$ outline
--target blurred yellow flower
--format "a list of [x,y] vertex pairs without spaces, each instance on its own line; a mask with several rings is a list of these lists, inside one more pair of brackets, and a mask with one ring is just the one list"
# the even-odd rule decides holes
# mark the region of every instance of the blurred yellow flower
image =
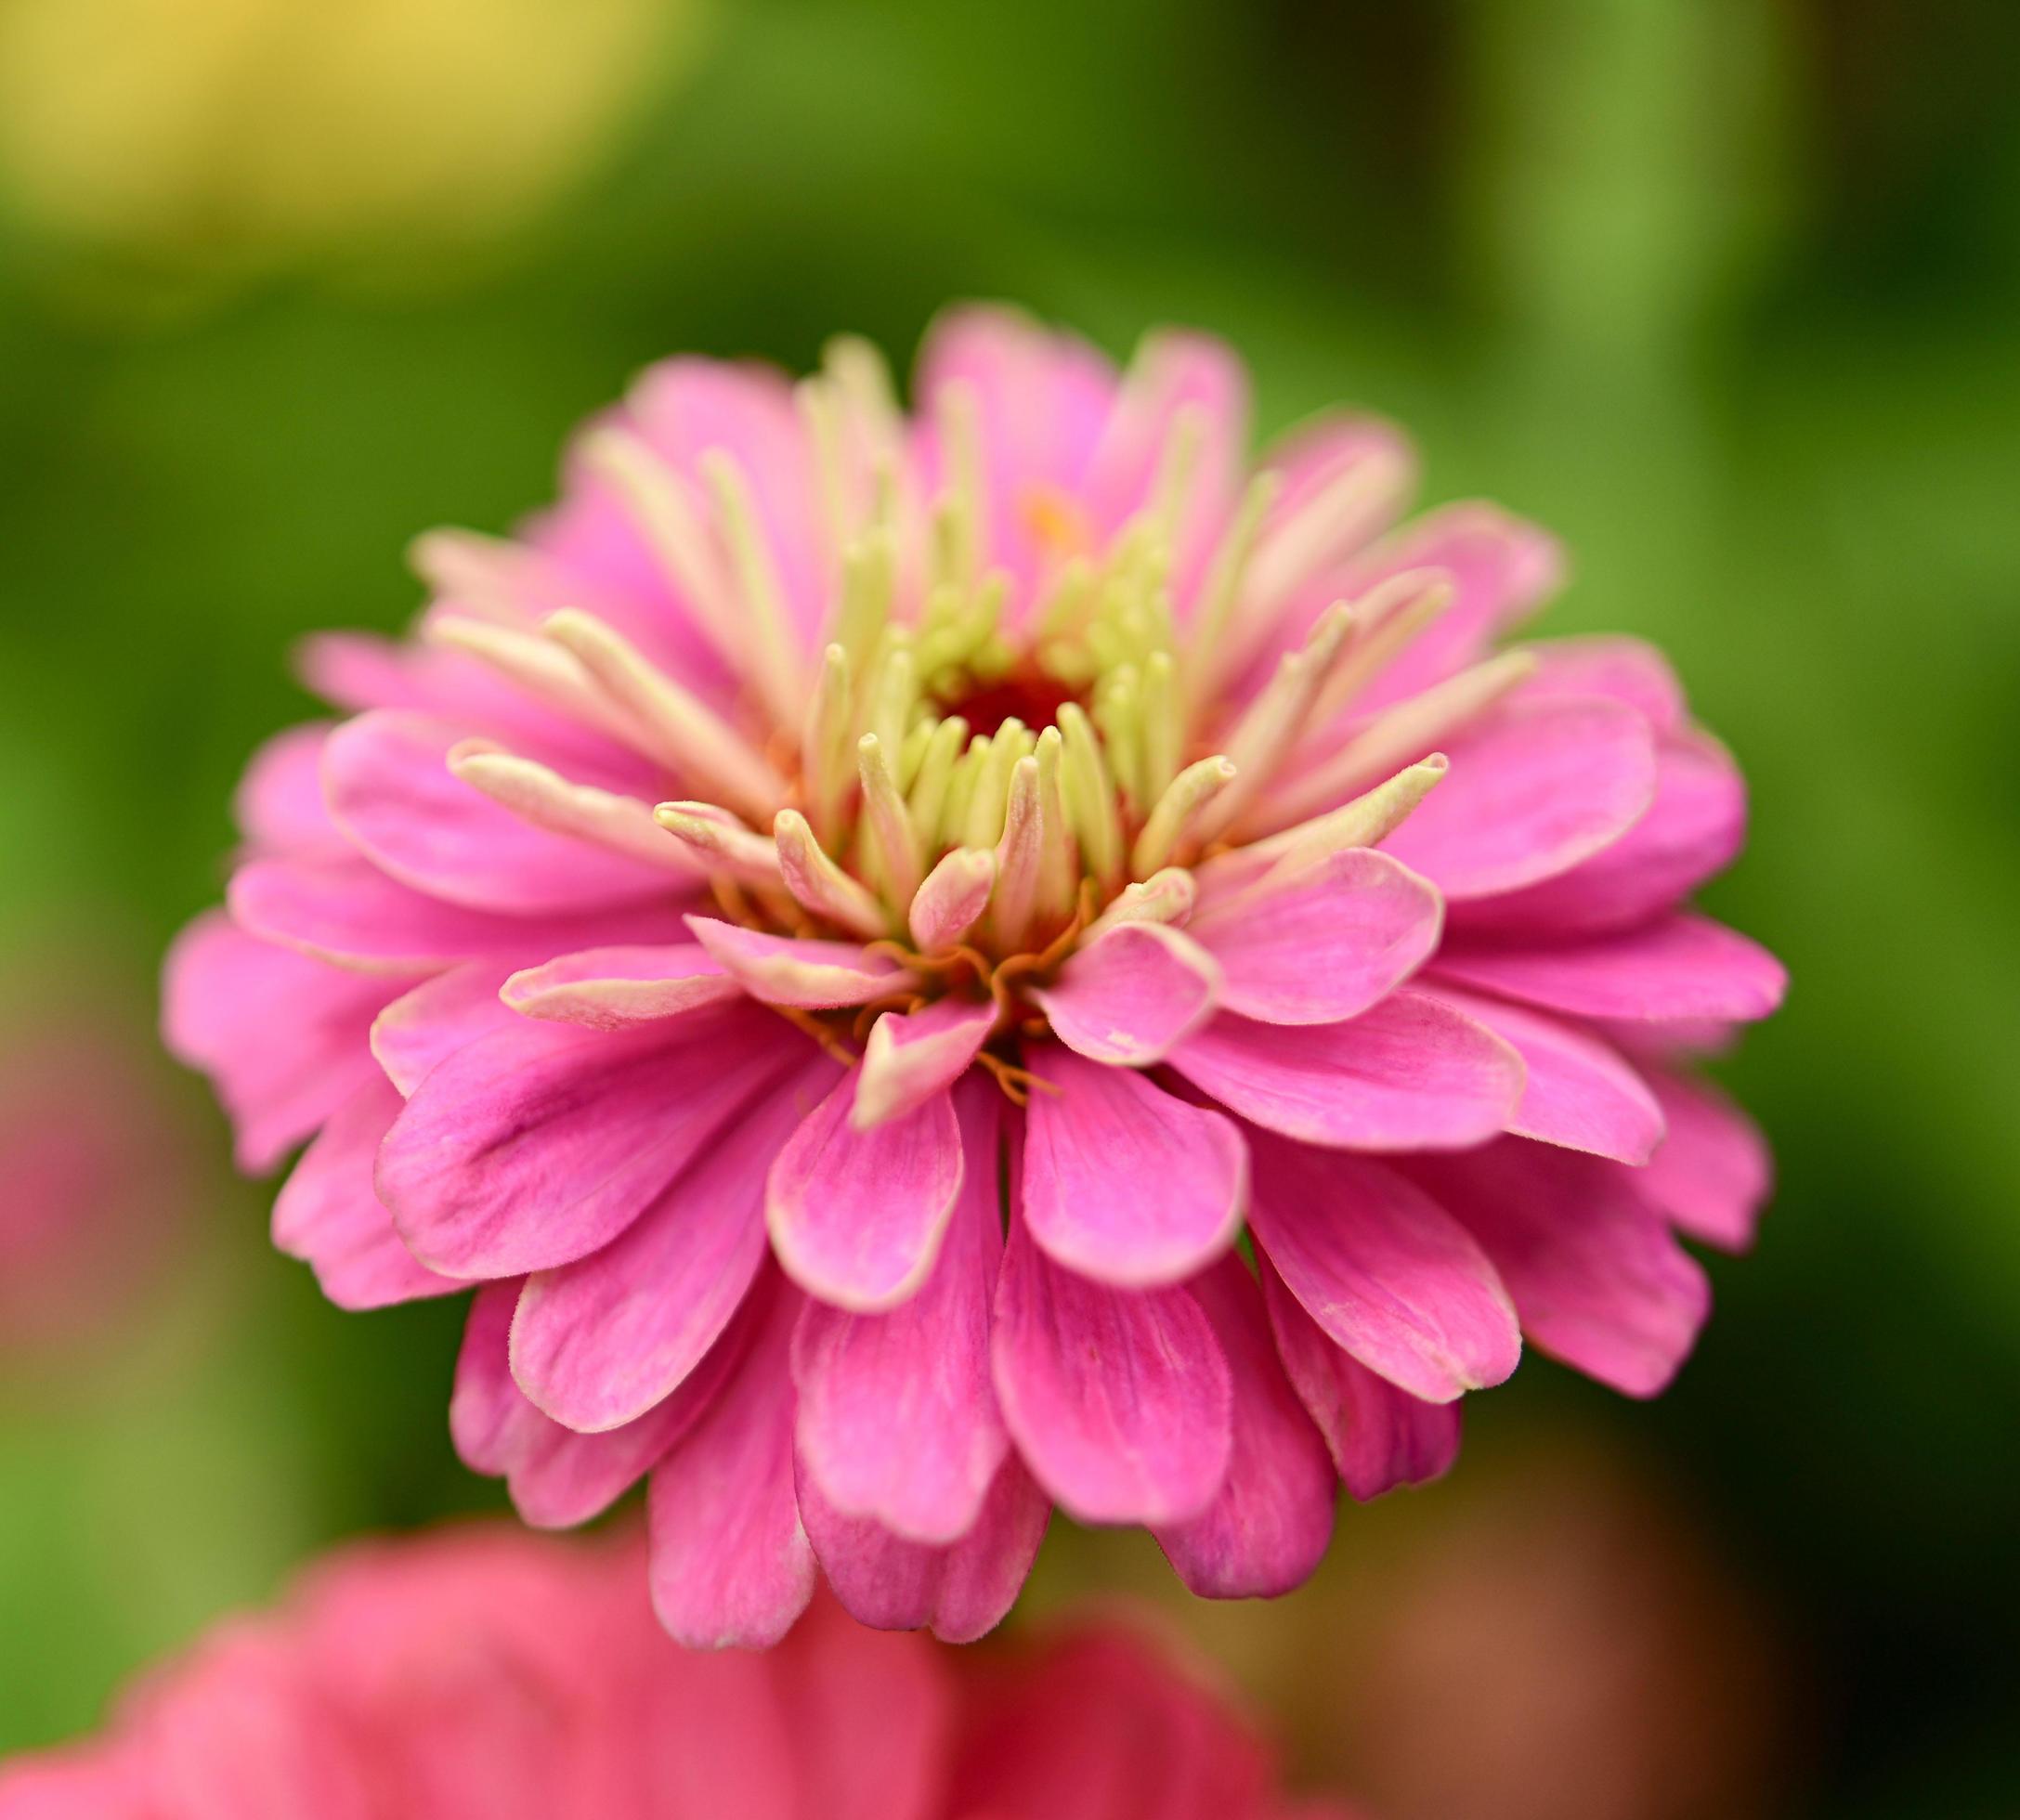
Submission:
[[403,245],[451,250],[493,240],[541,211],[593,168],[645,99],[686,60],[701,0],[0,0],[0,193],[33,229],[104,251],[202,268],[253,269]]

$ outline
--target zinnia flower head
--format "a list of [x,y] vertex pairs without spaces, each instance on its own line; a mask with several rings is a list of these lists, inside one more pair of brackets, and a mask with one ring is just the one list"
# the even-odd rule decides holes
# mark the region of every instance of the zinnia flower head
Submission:
[[1062,1632],[1039,1651],[987,1659],[855,1627],[825,1601],[788,1642],[766,1657],[704,1655],[678,1648],[654,1623],[632,1546],[584,1546],[475,1528],[351,1549],[318,1566],[277,1613],[232,1619],[132,1692],[106,1738],[0,1769],[1,1820],[1049,1820],[1066,1813],[1085,1819],[1346,1820],[1344,1809],[1284,1799],[1271,1754],[1226,1697],[1132,1630],[1112,1621]]
[[215,1076],[254,1168],[319,1131],[280,1197],[274,1229],[340,1302],[361,1306],[478,1284],[451,1408],[458,1446],[539,1524],[580,1521],[650,1472],[656,1597],[676,1636],[710,1642],[775,1639],[826,1576],[866,1621],[976,1635],[1015,1597],[1054,1502],[1083,1522],[1148,1525],[1194,1590],[1232,1597],[1295,1587],[1325,1549],[1339,1480],[1358,1498],[1441,1471],[1456,1445],[1456,1399],[1514,1369],[1522,1336],[1633,1395],[1662,1387],[1705,1315],[1705,1280],[1675,1233],[1743,1243],[1765,1174],[1750,1128],[1672,1068],[1673,1054],[1778,1000],[1775,962],[1678,903],[1738,848],[1745,804],[1731,760],[1691,726],[1662,660],[1627,641],[1497,651],[1557,576],[1549,540],[1488,507],[1456,507],[1395,529],[1413,466],[1395,431],[1355,416],[1309,423],[1248,470],[1244,380],[1225,349],[1189,334],[1153,337],[1122,377],[1085,346],[1000,313],[963,312],[930,337],[909,420],[871,353],[845,342],[815,380],[685,358],[655,369],[575,446],[560,505],[508,542],[437,534],[418,548],[435,596],[411,643],[332,637],[310,650],[310,679],[352,718],[284,734],[255,761],[241,800],[248,842],[224,912],[189,930],[169,968],[169,1040]]

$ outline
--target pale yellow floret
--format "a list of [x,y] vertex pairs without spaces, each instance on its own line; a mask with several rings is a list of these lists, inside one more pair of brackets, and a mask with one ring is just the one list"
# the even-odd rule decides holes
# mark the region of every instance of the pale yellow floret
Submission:
[[815,832],[823,841],[839,840],[843,829],[842,813],[855,781],[852,747],[853,711],[850,660],[843,646],[838,643],[826,647],[802,728],[801,795]]
[[705,503],[695,497],[688,481],[632,432],[605,427],[587,434],[579,445],[582,461],[613,487],[663,573],[692,609],[712,645],[732,668],[754,680],[748,640],[741,636],[733,581],[722,564],[709,528]]
[[1269,786],[1304,732],[1315,704],[1348,642],[1355,618],[1345,603],[1336,603],[1321,615],[1304,646],[1282,657],[1275,674],[1257,696],[1223,743],[1241,775],[1199,815],[1192,831],[1202,844],[1217,839]]
[[866,826],[889,903],[901,906],[909,903],[924,876],[919,849],[887,753],[876,734],[867,734],[858,743],[858,760]]
[[1043,859],[1043,836],[1037,760],[1034,755],[1019,759],[1008,780],[1002,833],[996,849],[997,884],[989,913],[991,933],[998,950],[1014,954],[1026,944],[1037,904]]
[[1225,755],[1214,755],[1186,767],[1156,802],[1131,851],[1131,874],[1139,879],[1146,878],[1170,860],[1194,814],[1237,777],[1236,768]]
[[767,539],[762,530],[747,476],[733,457],[718,448],[703,453],[697,466],[716,505],[717,528],[728,552],[745,615],[745,635],[753,648],[752,678],[776,722],[789,725],[801,708],[800,659],[789,626],[783,590],[776,574]]
[[1159,869],[1146,879],[1127,885],[1083,931],[1082,941],[1090,941],[1109,930],[1128,922],[1154,922],[1180,926],[1188,919],[1197,900],[1197,886],[1192,870],[1175,866]]
[[1090,872],[1106,892],[1121,882],[1123,867],[1123,836],[1114,790],[1096,732],[1079,705],[1068,702],[1061,708],[1057,722],[1062,742],[1062,781],[1069,814]]
[[1459,728],[1534,671],[1538,660],[1532,652],[1512,651],[1490,658],[1451,677],[1392,708],[1318,765],[1281,783],[1257,801],[1241,827],[1251,836],[1276,831],[1392,772]]
[[430,644],[461,652],[481,661],[523,692],[549,705],[578,723],[598,730],[635,750],[645,751],[650,741],[636,720],[598,685],[579,659],[557,643],[536,632],[517,630],[491,621],[436,612],[425,618],[420,635]]
[[1046,727],[1039,734],[1034,750],[1037,768],[1041,847],[1037,913],[1041,924],[1048,927],[1065,920],[1074,913],[1080,873],[1079,851],[1066,805],[1063,778],[1063,739],[1057,725]]
[[897,925],[892,914],[868,889],[836,864],[824,850],[805,818],[793,809],[781,810],[775,821],[774,838],[785,887],[804,909],[861,937],[873,940],[889,935]]
[[691,869],[687,856],[675,851],[658,827],[647,806],[637,799],[571,782],[546,766],[481,740],[466,740],[448,753],[449,771],[531,825],[587,840],[650,864],[682,872]]
[[916,838],[923,853],[937,853],[945,843],[942,832],[951,780],[968,740],[968,722],[958,714],[936,721],[908,790],[908,809]]
[[652,811],[654,821],[696,855],[698,864],[710,873],[725,872],[741,884],[781,889],[784,883],[775,841],[753,831],[741,819],[718,805],[696,800],[660,803]]
[[757,820],[766,821],[787,794],[786,782],[765,758],[700,700],[669,678],[606,623],[574,608],[551,616],[542,628],[547,635],[575,656],[593,678],[637,723],[646,754]]
[[1224,646],[1231,629],[1244,571],[1261,526],[1282,488],[1281,476],[1271,470],[1255,474],[1245,489],[1230,526],[1209,562],[1200,587],[1181,677],[1192,722],[1226,675]]

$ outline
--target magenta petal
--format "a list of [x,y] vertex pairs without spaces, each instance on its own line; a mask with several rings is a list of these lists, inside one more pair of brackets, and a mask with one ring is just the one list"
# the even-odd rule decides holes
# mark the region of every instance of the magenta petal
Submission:
[[1085,1276],[1124,1288],[1178,1281],[1226,1250],[1239,1229],[1247,1199],[1247,1152],[1241,1133],[1224,1114],[1177,1098],[1134,1072],[1109,1068],[1047,1045],[1026,1054],[1032,1072],[1058,1091],[1035,1093],[1026,1116],[1023,1212],[1030,1236],[1054,1261]]
[[1715,742],[1700,734],[1667,740],[1658,751],[1656,795],[1648,812],[1625,835],[1577,866],[1557,877],[1505,895],[1470,903],[1454,913],[1455,927],[1491,938],[1526,934],[1544,940],[1630,928],[1669,910],[1735,859],[1743,842],[1748,812],[1744,782],[1729,755]]
[[541,965],[514,972],[503,982],[499,996],[512,1011],[529,1018],[574,1023],[591,1029],[617,1031],[676,1016],[698,1007],[740,996],[742,990],[697,942],[604,947],[561,956]]
[[1211,957],[1186,935],[1163,924],[1124,923],[1105,932],[1071,956],[1053,985],[1032,991],[1062,1044],[1094,1061],[1127,1066],[1153,1064],[1214,1013],[1220,971]]
[[371,1050],[387,1077],[402,1096],[410,1095],[436,1065],[479,1038],[515,1024],[514,1014],[500,1000],[500,990],[510,970],[510,962],[475,961],[435,976],[394,1000],[382,1010],[371,1028]]
[[1529,643],[1524,647],[1537,661],[1537,670],[1514,694],[1520,700],[1604,697],[1629,706],[1643,715],[1659,736],[1666,740],[1683,728],[1687,711],[1683,689],[1666,656],[1647,642],[1623,634],[1596,634]]
[[1251,1229],[1284,1281],[1330,1339],[1376,1372],[1426,1401],[1450,1401],[1465,1391],[1505,1380],[1519,1360],[1521,1338],[1514,1306],[1487,1255],[1458,1220],[1384,1164],[1259,1137],[1255,1143],[1256,1193]]
[[1460,1440],[1461,1401],[1437,1403],[1416,1398],[1362,1365],[1325,1335],[1264,1258],[1259,1274],[1279,1357],[1303,1405],[1325,1438],[1338,1475],[1351,1497],[1364,1502],[1400,1486],[1424,1483],[1443,1476],[1456,1458]]
[[234,818],[253,851],[279,854],[298,853],[343,847],[345,839],[330,818],[321,785],[322,748],[334,728],[330,722],[315,722],[291,727],[267,740],[251,760],[233,797]]
[[1357,1019],[1325,1026],[1278,1026],[1225,1014],[1180,1046],[1171,1059],[1174,1068],[1227,1108],[1271,1130],[1318,1145],[1376,1150],[1461,1148],[1481,1142],[1504,1128],[1523,1092],[1524,1070],[1515,1050],[1479,1024],[1416,992],[1398,991]]
[[326,1295],[339,1307],[363,1310],[459,1291],[467,1285],[427,1270],[417,1262],[397,1235],[391,1215],[373,1192],[373,1170],[378,1147],[401,1105],[399,1095],[384,1081],[373,1079],[339,1108],[302,1156],[276,1198],[271,1232],[278,1250],[310,1263]]
[[[163,1038],[172,1055],[209,1075],[236,1129],[238,1164],[251,1173],[267,1171],[377,1073],[364,1043],[374,1015],[400,987],[399,982],[346,971],[246,934],[221,912],[196,918],[176,940],[164,967]],[[287,1006],[286,1018],[274,1017],[276,1005]]]
[[1545,1351],[1628,1396],[1651,1397],[1666,1386],[1688,1352],[1709,1311],[1709,1288],[1702,1270],[1675,1242],[1662,1217],[1640,1199],[1634,1187],[1636,1173],[1616,1164],[1519,1138],[1509,1138],[1469,1156],[1414,1160],[1411,1172],[1475,1233],[1507,1285],[1528,1337]]
[[1650,1087],[1615,1048],[1587,1032],[1543,1014],[1475,994],[1439,988],[1429,982],[1429,994],[1485,1025],[1518,1049],[1528,1072],[1525,1092],[1508,1128],[1514,1134],[1635,1164],[1646,1164],[1663,1136],[1663,1113]]
[[1651,731],[1641,714],[1618,703],[1596,699],[1507,704],[1459,737],[1450,748],[1451,771],[1384,844],[1387,851],[1430,879],[1450,901],[1494,895],[1560,875],[1624,835],[1649,807],[1656,786],[1656,756]]
[[912,1296],[931,1270],[964,1177],[961,1136],[950,1096],[945,1092],[901,1118],[861,1132],[850,1122],[856,1083],[846,1078],[801,1123],[772,1164],[765,1213],[775,1254],[789,1276],[825,1303],[861,1313],[891,1308]]
[[1184,1288],[1123,1292],[1092,1282],[1051,1263],[1029,1238],[1014,1220],[998,1284],[992,1345],[993,1376],[1006,1423],[1025,1462],[1046,1489],[1077,1520],[1094,1523],[1177,1523],[1200,1514],[1217,1496],[1231,1458],[1232,1394],[1229,1366],[1205,1316]]
[[1740,1251],[1751,1245],[1758,1217],[1772,1188],[1772,1160],[1765,1140],[1750,1118],[1721,1093],[1705,1083],[1663,1070],[1651,1072],[1649,1081],[1666,1116],[1669,1134],[1646,1168],[1633,1177],[1634,1190],[1672,1220],[1684,1234],[1725,1250]]
[[907,1540],[871,1518],[849,1516],[835,1509],[801,1461],[798,1484],[800,1513],[823,1571],[842,1606],[860,1622],[877,1629],[907,1630],[929,1626],[946,1643],[972,1642],[990,1632],[1005,1618],[1027,1578],[1049,1522],[1050,1506],[1021,1462],[1008,1455],[989,1484],[980,1513],[967,1532],[948,1545],[937,1546]]
[[696,938],[725,971],[737,980],[750,995],[765,1003],[805,1008],[833,1008],[864,1004],[915,984],[915,977],[883,956],[867,954],[860,944],[843,942],[798,939],[769,934],[692,914],[685,920]]
[[440,902],[397,881],[357,854],[281,860],[256,860],[239,868],[227,890],[232,918],[248,933],[348,968],[377,973],[426,972],[476,956],[524,957],[529,946],[563,951],[613,938],[615,916],[632,939],[658,939],[663,931],[679,932],[671,913],[647,906],[554,920],[501,915]]
[[1233,1446],[1228,1472],[1217,1498],[1198,1518],[1159,1528],[1156,1538],[1187,1588],[1204,1597],[1278,1597],[1303,1583],[1318,1566],[1333,1533],[1336,1477],[1324,1443],[1287,1380],[1277,1355],[1259,1291],[1239,1260],[1227,1256],[1193,1280],[1189,1289],[1208,1317],[1229,1362],[1233,1384]]
[[433,897],[483,910],[527,914],[562,913],[664,895],[671,885],[668,871],[591,842],[534,826],[450,772],[448,757],[470,729],[416,714],[379,709],[352,719],[331,734],[323,751],[323,780],[332,817],[357,847],[384,871]]
[[1758,943],[1699,915],[1677,914],[1623,934],[1537,948],[1450,942],[1437,959],[1440,974],[1507,997],[1578,1016],[1626,1020],[1753,1020],[1768,1015],[1779,1005],[1786,986],[1786,969]]
[[997,1013],[993,1000],[975,1003],[947,996],[909,1013],[885,1012],[871,1028],[857,1077],[852,1122],[864,1130],[908,1113],[954,1084],[971,1065],[995,1024]]
[[536,1528],[568,1528],[599,1514],[647,1473],[708,1408],[740,1358],[750,1321],[737,1320],[677,1390],[635,1422],[600,1435],[581,1435],[549,1419],[525,1398],[508,1370],[508,1332],[522,1284],[515,1278],[484,1285],[473,1298],[450,1402],[450,1430],[460,1458],[474,1470],[504,1477],[520,1518]]
[[552,1418],[581,1432],[601,1432],[634,1420],[677,1387],[718,1339],[755,1278],[766,1251],[763,1206],[765,1177],[772,1159],[813,1101],[829,1087],[841,1070],[819,1055],[759,1095],[738,1124],[734,1138],[705,1151],[620,1235],[587,1257],[530,1276],[517,1306],[510,1345],[514,1375],[529,1398]]
[[1330,1023],[1360,1015],[1409,977],[1436,949],[1442,923],[1442,906],[1436,889],[1391,857],[1369,849],[1336,852],[1317,866],[1280,880],[1269,878],[1199,913],[1188,931],[1219,961],[1223,975],[1220,1005],[1244,1017],[1276,1024]]
[[705,1414],[652,1473],[649,1502],[650,1577],[654,1607],[674,1639],[689,1648],[768,1647],[781,1639],[805,1607],[815,1589],[816,1566],[797,1509],[792,1452],[793,1395],[787,1351],[801,1298],[773,1279],[759,1293],[768,1298],[762,1326],[736,1372]]
[[996,1089],[984,1083],[956,1096],[965,1156],[961,1190],[936,1263],[917,1294],[887,1314],[854,1314],[810,1300],[794,1336],[792,1364],[799,1394],[797,1446],[803,1465],[839,1513],[876,1520],[900,1537],[922,1543],[948,1544],[971,1529],[1009,1446],[989,1377],[989,1320],[1002,1249],[997,1168],[998,1127]]
[[586,1256],[628,1227],[751,1095],[804,1052],[801,1040],[774,1016],[747,1006],[705,1008],[645,1031],[616,1035],[524,1021],[476,1043],[437,1066],[416,1089],[381,1150],[378,1188],[416,1255],[448,1274],[486,1278],[515,1275]]

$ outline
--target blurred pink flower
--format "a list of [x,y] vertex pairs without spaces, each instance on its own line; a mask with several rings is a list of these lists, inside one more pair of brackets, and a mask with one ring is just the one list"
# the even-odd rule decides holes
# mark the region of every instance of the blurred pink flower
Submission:
[[105,1738],[0,1770],[0,1820],[962,1820],[985,1814],[997,1820],[1292,1820],[1347,1819],[1334,1805],[1285,1802],[1271,1755],[1227,1700],[1131,1631],[1111,1624],[1066,1632],[1036,1653],[958,1655],[919,1637],[881,1636],[859,1628],[824,1601],[789,1641],[766,1656],[688,1653],[654,1623],[632,1544],[577,1545],[476,1528],[349,1550],[319,1566],[277,1614],[228,1620],[181,1661],[136,1687]]
[[1616,639],[1494,652],[1557,578],[1549,540],[1485,505],[1452,508],[1395,529],[1414,465],[1397,432],[1359,416],[1315,420],[1248,469],[1245,380],[1227,349],[1194,335],[1154,336],[1121,377],[1090,349],[1002,313],[966,311],[929,338],[910,421],[867,348],[843,342],[815,381],[687,358],[656,367],[575,445],[560,504],[509,542],[437,533],[417,548],[436,596],[409,644],[339,635],[311,647],[309,676],[351,719],[285,733],[254,761],[240,802],[248,845],[223,911],[199,919],[170,959],[167,1038],[215,1079],[253,1169],[318,1132],[277,1203],[274,1233],[345,1306],[366,1306],[479,1284],[451,1404],[457,1445],[540,1525],[583,1521],[650,1472],[655,1596],[683,1641],[762,1644],[783,1634],[824,1572],[866,1622],[977,1636],[1015,1599],[1054,1501],[1081,1522],[1150,1526],[1189,1587],[1214,1597],[1282,1593],[1321,1559],[1341,1479],[1357,1498],[1442,1472],[1457,1445],[1457,1398],[1512,1372],[1522,1337],[1635,1396],[1667,1383],[1706,1314],[1706,1281],[1675,1233],[1743,1245],[1766,1184],[1752,1127],[1675,1070],[1687,1044],[1774,1008],[1783,977],[1769,956],[1680,903],[1740,844],[1744,791],[1653,651]]
[[168,1112],[134,1042],[100,1015],[74,1006],[64,1020],[36,1017],[0,1034],[0,1154],[7,1176],[0,1188],[0,1359],[78,1346],[97,1338],[125,1310],[181,1239],[186,1238],[191,1161],[183,1133]]

